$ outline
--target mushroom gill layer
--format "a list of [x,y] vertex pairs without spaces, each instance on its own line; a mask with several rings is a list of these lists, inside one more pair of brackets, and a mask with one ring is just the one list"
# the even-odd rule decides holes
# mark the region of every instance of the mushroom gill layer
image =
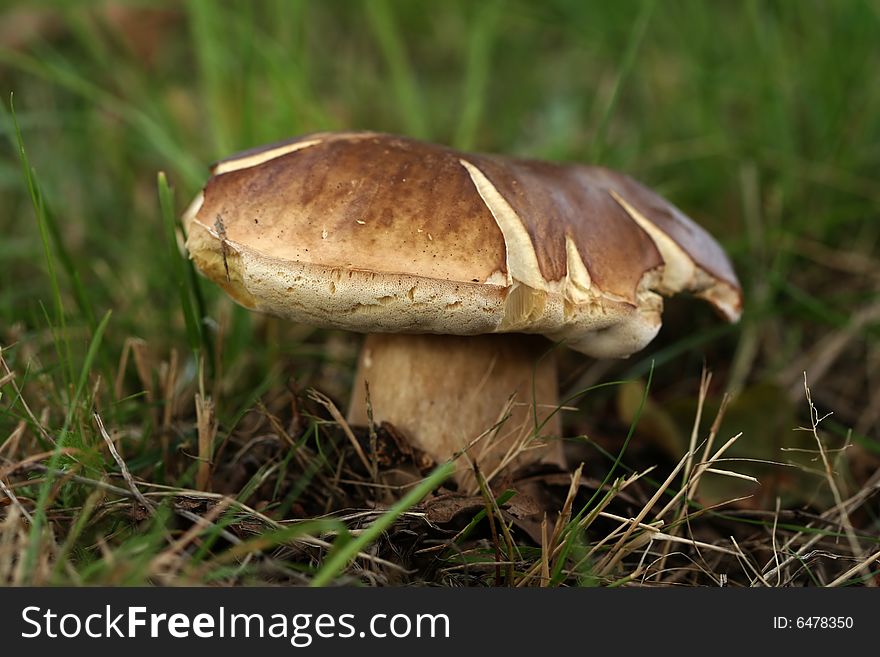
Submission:
[[598,357],[626,356],[646,345],[660,328],[663,296],[687,290],[709,300],[729,321],[737,318],[741,304],[739,286],[724,252],[707,233],[658,196],[624,176],[604,169],[467,154],[404,138],[372,133],[316,134],[240,154],[217,164],[212,178],[184,215],[190,254],[199,269],[245,306],[314,325],[366,332],[477,334],[499,332],[539,333],[560,341],[579,351]]

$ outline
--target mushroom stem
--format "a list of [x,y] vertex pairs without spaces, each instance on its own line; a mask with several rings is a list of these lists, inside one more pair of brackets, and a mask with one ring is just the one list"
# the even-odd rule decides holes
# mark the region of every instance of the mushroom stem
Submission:
[[[561,433],[555,353],[547,341],[537,336],[514,334],[472,336],[373,334],[367,336],[360,354],[348,420],[353,424],[368,424],[365,383],[369,384],[370,401],[375,422],[388,421],[406,435],[412,444],[441,463],[466,449],[468,458],[459,457],[456,475],[460,488],[474,490],[476,486],[468,459],[476,462],[484,476],[490,478],[502,470],[535,462],[561,462]],[[556,440],[540,440],[537,436],[552,437]]]

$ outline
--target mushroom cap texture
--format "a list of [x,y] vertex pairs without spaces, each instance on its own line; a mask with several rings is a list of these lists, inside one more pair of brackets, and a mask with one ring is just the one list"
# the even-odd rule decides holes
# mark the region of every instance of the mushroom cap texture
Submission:
[[467,153],[403,137],[367,132],[313,134],[240,153],[215,164],[209,181],[184,215],[188,250],[198,269],[244,306],[313,325],[365,332],[472,334],[500,332],[538,333],[596,357],[624,357],[646,346],[661,327],[662,296],[685,291],[707,300],[729,321],[737,321],[742,307],[741,288],[725,252],[707,232],[668,202],[629,177],[604,168]]

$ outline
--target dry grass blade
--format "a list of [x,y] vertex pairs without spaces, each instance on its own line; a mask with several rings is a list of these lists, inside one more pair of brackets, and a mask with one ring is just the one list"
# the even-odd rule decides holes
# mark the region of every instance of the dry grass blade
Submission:
[[[846,534],[853,556],[861,560],[865,556],[847,512],[828,457],[827,452],[818,434],[818,426],[827,416],[820,417],[811,397],[811,392],[807,382],[807,374],[803,371],[803,385],[808,405],[811,426],[807,430],[811,432],[817,444],[824,468],[824,473],[835,502],[835,508],[839,513],[840,520]],[[866,585],[871,586],[877,585],[869,576],[870,572],[865,565],[863,573],[866,577]]]
[[548,587],[550,580],[550,553],[548,535],[548,522],[546,513],[545,511],[541,525],[541,580],[540,587]]
[[[737,555],[735,551],[724,547],[675,535],[665,532],[660,531],[657,526],[651,524],[639,523],[637,527],[649,533],[652,540],[666,541],[672,543],[677,543],[701,548],[707,550],[730,555]],[[603,512],[601,516],[621,522],[622,526],[631,524],[634,519],[627,518],[614,514]]]
[[[499,506],[495,497],[489,488],[488,483],[482,476],[482,472],[478,472],[481,482],[481,490],[487,502],[491,507],[492,513],[497,517],[507,548],[506,552],[508,559],[522,559],[522,556],[510,532],[510,529]],[[511,568],[508,574],[508,582],[513,582],[513,570]]]
[[[511,416],[515,402],[515,395],[511,395],[506,401],[493,425],[469,442],[467,446],[462,452],[466,457],[474,447],[479,446],[478,461],[482,461],[492,445],[498,444],[504,439],[499,437],[500,432],[505,428]],[[513,441],[499,463],[486,477],[487,482],[493,481],[500,471],[514,459],[523,450],[522,443],[524,439],[522,435],[518,440]],[[473,484],[469,484],[469,480],[465,479],[460,485],[471,494],[479,494],[479,486],[475,479]],[[508,427],[507,431],[517,430]]]
[[[571,518],[573,505],[580,483],[584,464],[582,462],[577,469],[571,476],[571,481],[568,492],[561,511],[555,523],[552,536],[547,542],[546,537],[546,529],[547,519],[545,514],[542,524],[542,557],[540,562],[534,565],[521,577],[516,586],[520,587],[526,585],[538,574],[539,570],[543,573],[541,586],[547,586],[549,582],[550,562],[561,550],[564,531]],[[545,574],[547,579],[543,579]],[[544,571],[546,565],[546,573]]]
[[708,467],[703,472],[718,474],[724,476],[746,480],[755,483],[759,483],[759,481],[756,477],[732,471]]
[[[574,530],[580,532],[585,531],[614,499],[618,494],[653,470],[653,466],[646,471],[634,474],[625,479],[619,478],[612,483],[608,491],[593,509],[578,522]],[[565,530],[566,524],[560,532],[555,544],[551,541],[548,559],[551,561],[559,556],[566,544],[564,539],[566,534]],[[523,587],[527,585],[537,576],[541,569],[543,563],[539,562],[528,569],[516,583],[516,587]],[[596,548],[595,548],[575,566],[573,570],[577,570],[580,565],[592,556]],[[567,500],[573,500],[573,495],[570,490]]]
[[326,409],[333,419],[336,424],[341,428],[351,444],[361,462],[365,466],[367,473],[372,472],[372,465],[348,423],[333,402],[325,395],[317,390],[311,389],[308,393],[310,399],[320,404]]
[[[704,367],[702,371],[698,393],[698,399],[697,406],[689,442],[688,455],[684,468],[682,477],[685,487],[689,480],[693,464],[693,456],[696,450],[703,409],[707,398],[713,374]],[[687,500],[683,500],[682,512],[686,511],[686,504]]]
[[55,445],[55,440],[48,432],[41,421],[37,419],[27,402],[16,382],[14,373],[9,367],[3,355],[3,347],[0,345],[0,365],[3,369],[4,374],[4,381],[12,386],[16,396],[28,416],[43,438],[51,444]]
[[19,507],[13,505],[0,526],[0,585],[7,586],[13,586],[20,585],[23,578],[23,561],[19,556],[27,543],[27,529],[22,521],[22,515]]
[[136,499],[151,513],[155,511],[155,507],[139,490],[124,460],[119,453],[112,439],[106,430],[102,420],[98,413],[94,413],[93,417],[98,427],[100,434],[108,447],[110,452],[120,469],[120,471],[129,488]]
[[22,515],[29,523],[33,523],[33,518],[11,489],[0,478],[0,489],[9,499]]
[[[113,387],[115,400],[121,399],[123,394],[123,385],[130,355],[134,350],[134,344],[137,343],[145,346],[146,343],[140,338],[132,337],[127,337],[123,343]],[[147,395],[152,393],[147,385],[149,381],[144,382],[141,376],[141,368],[136,364],[142,384]]]
[[[160,367],[160,371],[159,382],[161,387],[163,403],[163,408],[161,428],[163,443],[167,443],[167,437],[170,431],[171,425],[175,410],[175,389],[177,384],[179,372],[179,357],[177,349],[172,349],[169,358],[168,362],[163,362]],[[167,454],[167,444],[164,447]]]
[[581,463],[571,477],[571,481],[567,495],[561,511],[555,523],[553,535],[551,541],[551,545],[556,546],[560,541],[564,530],[571,518],[573,505],[581,480],[584,464]]
[[[776,584],[778,587],[781,583],[781,573],[779,569],[779,556],[777,544],[777,530],[779,515],[781,504],[781,500],[777,495],[775,512],[773,518],[773,524],[771,534],[773,556],[776,566],[776,570],[777,580]],[[761,580],[766,581],[762,576]]]
[[197,419],[198,451],[199,462],[196,479],[196,486],[201,490],[210,491],[213,454],[213,447],[217,432],[217,424],[214,411],[214,405],[210,397],[206,397],[200,392],[195,394],[195,404]]
[[627,529],[603,560],[597,567],[596,571],[600,576],[607,575],[626,555],[627,551],[622,549],[627,540],[640,524],[672,483],[684,466],[687,460],[691,458],[692,454],[689,450],[650,499],[643,507]]
[[837,587],[844,583],[858,573],[867,573],[867,576],[872,580],[871,575],[868,569],[870,565],[876,561],[880,560],[880,551],[877,551],[839,576],[827,585],[829,587]]
[[[774,555],[775,565],[769,563],[765,565],[764,578],[768,578],[774,574],[781,573],[783,569],[793,562],[800,560],[804,554],[825,536],[821,533],[811,533],[808,539],[794,551],[791,547],[804,537],[808,530],[816,527],[818,521],[811,521],[806,525],[805,529],[794,534],[788,538],[781,548],[782,552],[791,552],[781,563]],[[824,512],[819,516],[819,521],[832,524],[839,521],[840,512],[852,513],[863,505],[880,491],[880,471],[877,471],[862,489],[845,501],[842,508],[835,507]],[[755,586],[757,581],[753,581],[750,585]],[[837,515],[838,521],[834,520]]]
[[[500,586],[501,580],[501,565],[503,561],[501,557],[502,554],[498,532],[496,526],[496,511],[497,505],[493,505],[494,500],[485,483],[484,478],[476,465],[472,464],[474,474],[480,487],[480,489],[484,502],[486,515],[489,525],[494,551],[495,577],[495,584]],[[503,520],[499,515],[499,521],[503,525]]]
[[173,562],[180,562],[179,554],[203,532],[213,526],[214,521],[232,504],[232,498],[224,497],[208,511],[207,515],[201,516],[194,514],[189,515],[194,524],[179,538],[163,551],[156,555],[151,562],[150,571],[155,574],[161,573]]
[[[730,440],[726,446],[716,454],[714,458],[710,458],[710,454],[721,427],[721,424],[725,416],[727,408],[733,398],[729,394],[725,393],[723,397],[718,411],[714,419],[708,435],[704,449],[703,462],[714,461],[718,459],[724,451],[738,439],[741,434],[739,434]],[[700,480],[702,475],[702,471],[697,471],[693,479],[685,489],[687,492],[686,504],[697,495]]]
[[374,414],[369,386],[369,382],[365,381],[364,385],[366,401],[366,407],[368,422],[368,429],[370,453],[371,458],[370,461],[371,466],[369,470],[372,482],[378,482],[378,436],[374,419]]
[[[690,455],[686,461],[682,477],[682,489],[688,489],[690,482],[693,465],[693,456],[696,452],[701,421],[713,374],[703,365],[698,393],[697,407],[690,437],[688,451]],[[671,524],[670,533],[675,534],[678,530],[681,518],[686,516],[690,497],[686,494],[682,499],[681,504]],[[664,555],[659,561],[657,571],[663,571],[665,567],[665,555],[671,544],[665,543],[663,547]],[[713,428],[718,425],[718,416],[713,423]],[[725,403],[723,402],[719,412],[723,413]],[[707,444],[714,438],[711,434]]]
[[657,514],[654,518],[659,519],[666,515],[683,496],[692,494],[691,491],[695,490],[703,473],[710,467],[710,464],[718,460],[732,444],[742,436],[742,433],[738,433],[730,439],[721,447],[706,461],[698,465],[689,484],[677,492],[667,504]]
[[19,444],[27,426],[26,421],[22,419],[17,424],[15,428],[0,446],[0,454],[7,452],[10,458],[18,451]]
[[771,586],[763,577],[759,570],[754,566],[742,550],[735,538],[731,535],[730,539],[736,549],[736,553],[741,564],[746,565],[746,570],[751,572],[756,577],[767,587]]
[[24,459],[7,465],[0,470],[0,479],[6,478],[13,473],[21,469],[28,469],[43,460],[50,459],[56,452],[64,456],[73,456],[80,451],[75,448],[70,447],[59,450],[46,451],[31,455]]
[[[805,369],[809,368],[814,385],[829,372],[851,342],[858,339],[864,334],[866,327],[880,321],[880,300],[855,312],[846,326],[828,335],[818,342],[814,348],[805,353],[780,375],[779,379],[788,387],[790,399],[795,400],[799,397],[806,382]],[[800,378],[804,379],[802,386]]]

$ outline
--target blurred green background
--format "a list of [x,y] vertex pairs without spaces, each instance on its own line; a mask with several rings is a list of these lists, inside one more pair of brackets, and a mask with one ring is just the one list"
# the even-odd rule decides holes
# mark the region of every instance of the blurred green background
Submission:
[[[209,163],[241,149],[315,130],[368,129],[405,134],[469,149],[551,159],[601,163],[628,172],[663,194],[714,233],[730,252],[746,290],[746,312],[740,325],[728,328],[695,302],[670,302],[662,335],[645,354],[621,363],[599,365],[571,355],[562,388],[573,389],[606,375],[643,376],[655,362],[654,396],[663,419],[691,418],[703,360],[715,373],[714,400],[726,389],[746,390],[735,429],[752,436],[745,452],[775,443],[804,421],[803,371],[807,370],[816,404],[835,413],[823,426],[855,441],[865,468],[875,467],[880,411],[880,184],[880,3],[873,0],[776,2],[630,1],[224,1],[5,3],[0,11],[0,134],[0,342],[18,371],[60,383],[41,389],[51,417],[63,413],[64,402],[102,315],[113,309],[93,367],[112,380],[126,339],[142,338],[160,360],[173,348],[183,352],[181,369],[194,381],[173,263],[158,207],[155,175],[164,170],[175,189],[178,214],[206,180]],[[222,394],[231,402],[217,411],[227,424],[256,395],[294,375],[302,386],[317,385],[343,402],[356,347],[346,338],[252,317],[203,284],[209,329],[219,334]],[[11,109],[12,104],[48,215],[42,237],[22,171]],[[117,423],[138,422],[139,405],[115,400],[112,412]],[[57,347],[60,317],[68,350]],[[596,428],[575,420],[572,431]],[[632,413],[620,398],[621,420]]]

